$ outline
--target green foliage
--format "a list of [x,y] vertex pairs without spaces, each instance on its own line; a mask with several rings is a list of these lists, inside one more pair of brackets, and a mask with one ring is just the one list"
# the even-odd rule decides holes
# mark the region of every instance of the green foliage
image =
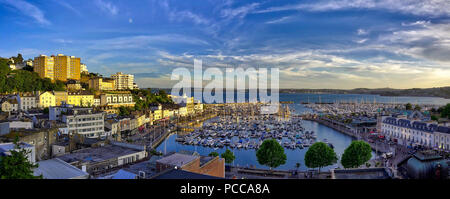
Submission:
[[259,164],[268,166],[272,168],[275,168],[286,163],[286,159],[287,159],[286,155],[284,152],[284,148],[274,139],[270,139],[264,141],[256,153],[257,159],[259,163]]
[[45,114],[49,114],[49,109],[50,108],[46,107],[43,109],[43,113]]
[[26,66],[22,68],[22,70],[29,71],[29,72],[33,72],[34,70],[35,69],[31,66],[27,65]]
[[447,106],[442,107],[441,111],[440,114],[441,112],[441,117],[445,118],[449,118],[450,120],[450,103],[446,105]]
[[224,158],[226,163],[229,164],[231,164],[235,159],[235,155],[228,149],[227,148],[225,152],[221,154],[221,158]]
[[18,137],[14,142],[16,150],[11,150],[11,156],[6,156],[0,157],[0,179],[38,179],[43,177],[41,176],[33,176],[33,169],[39,166],[30,162],[27,158],[27,154],[31,152],[20,148],[18,142]]
[[216,152],[211,152],[211,154],[210,152],[208,156],[212,157],[216,157],[220,155]]
[[[151,104],[159,103],[157,104],[174,104],[174,103],[168,96],[164,90],[160,90],[157,94],[152,93],[150,89],[136,89],[132,91],[133,97],[135,101],[135,110],[143,110],[147,109]],[[144,99],[139,99],[142,98]]]
[[319,168],[319,172],[320,172],[320,168],[331,165],[337,162],[337,158],[336,154],[333,149],[326,144],[322,142],[317,142],[312,145],[309,148],[305,155],[305,165],[310,168]]
[[438,121],[439,119],[437,116],[433,115],[431,116],[431,120]]
[[369,144],[363,141],[353,141],[350,145],[350,146],[345,149],[344,154],[343,154],[341,159],[341,163],[344,167],[345,168],[356,168],[367,162],[372,156],[371,152],[371,148]]
[[159,152],[158,153],[155,149],[151,149],[150,152],[151,155],[156,156],[160,156],[163,154]]
[[23,58],[21,54],[19,53],[16,57],[12,57],[12,59],[13,59],[15,64],[17,64],[22,63],[24,59]]
[[132,107],[128,107],[120,106],[119,109],[119,116],[126,116],[130,115],[133,110],[133,109]]
[[421,107],[418,105],[416,105],[414,109],[414,110],[421,111]]
[[409,103],[408,102],[405,106],[405,109],[408,110],[412,110],[412,105]]
[[38,74],[34,72],[32,72],[25,70],[15,70],[11,71],[9,68],[7,59],[0,59],[0,93],[13,92],[15,91],[20,92],[43,91],[49,91],[53,90],[57,91],[61,91],[65,90],[65,86],[64,82],[58,81],[52,83],[50,79],[46,78],[40,78]]

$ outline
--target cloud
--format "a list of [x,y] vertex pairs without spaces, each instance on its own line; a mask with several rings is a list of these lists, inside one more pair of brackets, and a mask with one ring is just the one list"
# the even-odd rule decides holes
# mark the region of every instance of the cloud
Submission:
[[[230,67],[242,67],[244,68],[253,67],[257,68],[262,67],[267,68],[276,67],[280,69],[280,77],[283,88],[355,88],[355,85],[363,85],[370,88],[389,87],[403,88],[418,87],[425,87],[448,86],[445,81],[450,80],[450,76],[435,75],[439,73],[450,74],[450,68],[444,66],[433,62],[409,61],[402,61],[381,57],[369,60],[358,60],[332,54],[334,50],[315,50],[295,51],[287,53],[254,54],[240,55],[234,55],[212,54],[194,57],[203,60],[203,68],[216,67],[224,69]],[[193,68],[193,55],[186,54],[180,55],[174,55],[164,51],[158,61],[161,65],[173,68],[179,67]],[[304,83],[300,86],[298,82]],[[339,52],[338,48],[335,52]]]
[[366,42],[367,41],[369,40],[367,39],[360,39],[362,40],[358,40],[355,42],[361,44]]
[[353,9],[369,9],[386,10],[392,12],[400,12],[405,14],[409,14],[421,16],[431,16],[435,17],[440,16],[450,16],[450,1],[446,0],[403,0],[399,1],[395,0],[321,0],[314,3],[304,3],[287,5],[274,7],[270,7],[262,10],[257,11],[254,13],[264,13],[285,11],[294,10],[304,10],[316,12],[327,11],[331,11]]
[[54,39],[53,41],[57,43],[60,43],[65,45],[66,44],[71,44],[74,42],[72,40],[58,39]]
[[39,23],[43,25],[49,25],[52,23],[46,19],[42,10],[35,6],[34,5],[22,0],[0,0],[0,3],[3,3],[10,6],[19,11],[19,13],[26,15],[34,19]]
[[75,13],[76,15],[81,16],[82,16],[81,12],[76,9],[71,5],[67,2],[60,0],[53,0],[53,2],[55,2],[68,9]]
[[211,22],[207,19],[199,15],[195,14],[190,11],[178,11],[174,10],[169,12],[169,17],[170,21],[186,21],[186,20],[194,22],[196,24],[202,24],[206,25],[210,23]]
[[357,35],[364,35],[368,34],[368,31],[363,29],[358,29],[357,31]]
[[269,21],[266,22],[266,24],[277,24],[284,23],[288,21],[294,17],[291,16],[287,16],[283,17]]
[[224,9],[221,11],[221,17],[229,19],[232,19],[236,17],[243,18],[249,13],[252,11],[253,11],[261,4],[257,3],[254,3],[250,4],[236,8],[232,8]]
[[136,49],[148,49],[150,44],[156,44],[161,43],[165,44],[170,43],[181,43],[193,45],[209,45],[208,42],[198,39],[182,35],[176,34],[164,34],[162,35],[143,35],[135,36],[119,37],[108,39],[91,41],[90,49],[105,50],[113,50]]
[[418,21],[413,23],[408,24],[409,29],[393,31],[392,33],[381,35],[379,41],[385,45],[393,48],[398,53],[405,54],[416,58],[420,58],[429,60],[450,63],[450,57],[448,56],[450,53],[450,23],[439,23],[435,24],[428,22]]
[[115,5],[110,2],[102,0],[95,0],[95,5],[101,9],[103,11],[108,13],[112,15],[117,15],[119,11],[119,10]]
[[163,10],[167,13],[168,16],[170,21],[180,22],[185,21],[190,21],[196,24],[206,25],[210,24],[210,20],[207,19],[201,16],[190,11],[184,10],[180,11],[176,9],[170,7],[169,2],[166,0],[160,0],[162,1],[158,1]]

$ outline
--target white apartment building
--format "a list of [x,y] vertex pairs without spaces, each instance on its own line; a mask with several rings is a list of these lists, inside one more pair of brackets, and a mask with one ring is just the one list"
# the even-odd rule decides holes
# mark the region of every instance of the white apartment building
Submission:
[[424,122],[398,118],[387,116],[383,116],[381,126],[381,133],[385,135],[387,139],[396,140],[399,144],[406,145],[419,145],[427,147],[434,147],[449,150],[450,144],[450,135],[449,128],[444,126],[439,126],[434,123],[426,123]]
[[118,90],[122,90],[133,89],[134,87],[134,75],[124,74],[121,72],[119,72],[111,76],[111,78],[115,80],[115,89]]
[[439,149],[443,149],[447,151],[450,151],[450,128],[445,126],[438,126],[435,132],[434,139],[435,147],[436,145]]
[[26,111],[30,109],[32,109],[37,108],[36,97],[36,96],[30,93],[20,93],[22,94],[17,94],[17,99],[19,107],[19,110]]
[[106,136],[104,129],[104,112],[96,112],[91,108],[75,108],[69,105],[57,107],[49,107],[49,120],[58,120],[66,123],[67,127],[67,131],[70,135],[77,134],[82,135],[88,138],[95,138],[102,137]]

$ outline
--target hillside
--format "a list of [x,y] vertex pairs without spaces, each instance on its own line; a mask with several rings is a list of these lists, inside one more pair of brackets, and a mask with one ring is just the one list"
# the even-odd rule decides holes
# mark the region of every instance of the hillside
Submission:
[[440,97],[450,99],[450,87],[437,87],[435,88],[426,88],[420,89],[422,88],[403,89],[381,88],[377,89],[359,88],[349,90],[337,89],[280,89],[280,93],[318,93],[341,94],[372,94],[384,96],[410,96],[433,97]]
[[0,93],[22,92],[41,91],[49,91],[54,90],[58,91],[65,90],[65,86],[64,82],[59,81],[53,82],[47,78],[40,78],[37,73],[26,70],[11,70],[8,64],[9,60],[4,58],[0,58]]

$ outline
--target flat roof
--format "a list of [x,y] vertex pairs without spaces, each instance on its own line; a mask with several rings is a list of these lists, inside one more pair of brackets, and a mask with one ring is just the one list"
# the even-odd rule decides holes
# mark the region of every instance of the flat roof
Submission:
[[156,161],[157,162],[163,164],[172,165],[174,166],[181,167],[193,161],[198,158],[200,157],[198,156],[190,155],[178,153],[175,153],[168,156],[162,158]]
[[40,166],[38,168],[34,169],[34,175],[36,176],[43,175],[44,180],[45,179],[65,179],[82,178],[86,178],[90,175],[88,173],[81,170],[57,158],[53,158],[55,159],[51,159],[43,161],[37,162]]
[[190,172],[178,169],[172,169],[163,172],[152,177],[152,179],[223,179],[218,177],[201,174]]
[[58,157],[60,159],[66,162],[70,163],[78,161],[83,162],[99,162],[119,157],[129,155],[134,153],[141,152],[141,150],[123,147],[115,145],[106,145],[106,146],[94,148],[88,148],[82,149],[75,151],[70,154],[66,154]]
[[[0,152],[7,152],[14,149],[15,148],[15,144],[13,143],[0,143]],[[20,142],[20,147],[23,148],[33,147],[34,146],[23,142]]]

